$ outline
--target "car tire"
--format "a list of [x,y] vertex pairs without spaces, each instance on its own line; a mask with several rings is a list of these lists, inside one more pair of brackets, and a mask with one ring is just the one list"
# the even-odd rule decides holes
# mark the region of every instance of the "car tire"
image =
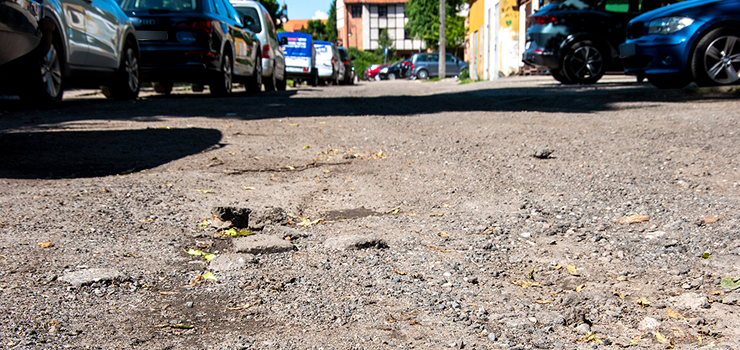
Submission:
[[231,94],[233,90],[233,61],[229,52],[223,52],[218,76],[213,78],[213,80],[209,86],[211,94],[217,96],[226,96]]
[[263,76],[263,80],[264,86],[264,91],[272,91],[276,90],[277,84],[277,80],[275,68],[273,68],[273,71],[271,77],[269,77],[266,81]]
[[153,81],[152,86],[156,93],[167,95],[171,94],[171,92],[173,88],[173,83],[171,82],[154,82]]
[[691,81],[690,77],[685,74],[657,74],[653,75],[647,75],[648,82],[660,89],[675,89],[682,88],[688,85]]
[[118,100],[129,100],[137,98],[140,91],[139,58],[139,54],[136,43],[129,39],[126,43],[122,52],[121,62],[117,73],[109,85],[102,87],[102,92],[106,97]]
[[562,69],[565,76],[575,84],[594,84],[604,75],[606,67],[605,66],[604,53],[607,52],[600,47],[603,47],[589,40],[584,40],[572,44],[565,52],[563,59]]
[[718,28],[710,32],[699,41],[691,56],[691,68],[694,78],[699,86],[726,85],[736,83],[740,78],[737,73],[740,69],[740,60],[736,59],[740,53],[740,29],[725,27],[723,28]]
[[283,77],[281,80],[277,80],[276,87],[277,90],[280,91],[285,91],[287,86],[287,79],[286,75],[285,68],[283,68]]
[[551,69],[550,72],[554,79],[563,84],[570,85],[575,84],[563,73],[562,69]]
[[262,75],[263,69],[261,62],[262,62],[261,54],[258,53],[255,60],[255,64],[253,70],[252,75],[246,79],[244,86],[246,91],[251,94],[256,94],[262,92],[263,79]]
[[191,86],[191,90],[194,92],[202,93],[204,90],[204,85],[195,83],[192,83]]
[[419,80],[420,79],[424,80],[429,78],[429,74],[427,70],[421,69],[423,70],[419,70],[416,74],[416,76]]
[[388,80],[394,80],[396,79],[396,75],[393,73],[389,73],[388,76]]
[[319,85],[319,81],[318,70],[314,68],[313,70],[312,68],[311,85],[312,87],[316,87]]
[[27,86],[23,90],[20,94],[20,98],[25,101],[44,107],[60,103],[63,97],[64,89],[64,80],[62,68],[63,64],[63,54],[61,41],[55,34],[48,52],[39,60],[31,63],[30,71],[32,75]]

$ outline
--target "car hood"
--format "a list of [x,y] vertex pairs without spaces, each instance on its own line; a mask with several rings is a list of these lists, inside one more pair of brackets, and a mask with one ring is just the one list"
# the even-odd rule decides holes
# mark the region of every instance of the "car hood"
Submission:
[[718,6],[725,6],[729,3],[737,4],[740,1],[736,0],[689,0],[650,11],[634,18],[633,21],[640,21],[647,22],[657,18],[672,16],[685,16],[695,18],[702,18],[707,19],[715,17],[717,15],[716,11],[710,10]]

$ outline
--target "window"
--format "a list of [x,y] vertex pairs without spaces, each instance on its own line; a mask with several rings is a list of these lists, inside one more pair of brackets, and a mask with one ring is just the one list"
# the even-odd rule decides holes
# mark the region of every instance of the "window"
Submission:
[[410,31],[408,29],[404,29],[404,39],[409,40],[407,39],[411,39],[410,35]]
[[[243,24],[246,28],[255,33],[260,33],[262,30],[260,22],[260,19],[258,14],[257,9],[250,7],[237,7],[236,9],[242,19]],[[251,21],[247,21],[245,17],[249,17]]]
[[388,13],[388,9],[387,5],[378,5],[378,17],[382,18],[386,18]]
[[449,63],[457,63],[458,59],[451,54],[446,54],[446,62]]
[[362,7],[359,5],[352,5],[351,8],[351,14],[352,18],[361,18],[362,16]]

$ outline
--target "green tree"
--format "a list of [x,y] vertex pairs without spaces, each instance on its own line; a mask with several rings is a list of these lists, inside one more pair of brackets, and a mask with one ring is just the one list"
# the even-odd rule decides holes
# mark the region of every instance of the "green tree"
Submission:
[[329,11],[329,17],[326,23],[326,31],[327,41],[333,42],[337,40],[338,35],[337,30],[337,19],[336,0],[332,0],[332,2]]
[[[438,49],[439,43],[439,0],[409,0],[406,5],[406,15],[409,20],[405,26],[412,38],[417,38],[423,40],[426,46],[433,49]],[[459,46],[464,44],[465,31],[464,24],[464,18],[457,15],[465,3],[465,0],[446,0],[446,31],[447,47],[452,49],[452,51],[456,51]],[[458,40],[459,36],[463,40]],[[451,36],[456,37],[453,40]],[[458,46],[450,46],[453,44]]]
[[326,41],[328,40],[326,30],[326,24],[321,21],[322,20],[316,19],[318,20],[312,20],[308,21],[307,28],[303,28],[298,31],[305,33],[311,34],[313,40]]
[[277,29],[282,29],[282,23],[279,23],[279,19],[283,14],[280,4],[275,0],[258,0],[265,8],[271,16],[275,24]]
[[381,57],[385,56],[384,55],[384,51],[385,47],[388,47],[388,59],[390,60],[396,56],[396,51],[393,45],[393,40],[391,39],[387,28],[381,29],[378,39],[378,47],[375,51],[375,54]]

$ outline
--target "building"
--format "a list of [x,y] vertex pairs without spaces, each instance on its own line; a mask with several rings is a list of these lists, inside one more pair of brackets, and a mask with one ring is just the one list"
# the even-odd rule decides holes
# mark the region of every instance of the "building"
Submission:
[[469,30],[466,51],[466,59],[469,63],[471,76],[476,79],[490,80],[519,73],[523,66],[521,58],[524,48],[526,37],[527,24],[526,17],[538,8],[539,1],[523,0],[468,0],[470,10],[468,16]]
[[[308,28],[308,22],[311,20],[303,19],[293,19],[289,20],[283,24],[283,30],[287,32],[295,32]],[[326,24],[327,20],[321,20],[322,23]]]
[[393,41],[393,46],[397,51],[399,55],[406,55],[426,49],[422,40],[411,40],[404,27],[408,20],[405,16],[404,11],[405,3],[409,0],[337,0],[336,4],[337,10],[337,19],[338,41],[345,47],[356,47],[360,50],[371,51],[378,48],[378,39],[381,31],[387,28],[389,36]]

